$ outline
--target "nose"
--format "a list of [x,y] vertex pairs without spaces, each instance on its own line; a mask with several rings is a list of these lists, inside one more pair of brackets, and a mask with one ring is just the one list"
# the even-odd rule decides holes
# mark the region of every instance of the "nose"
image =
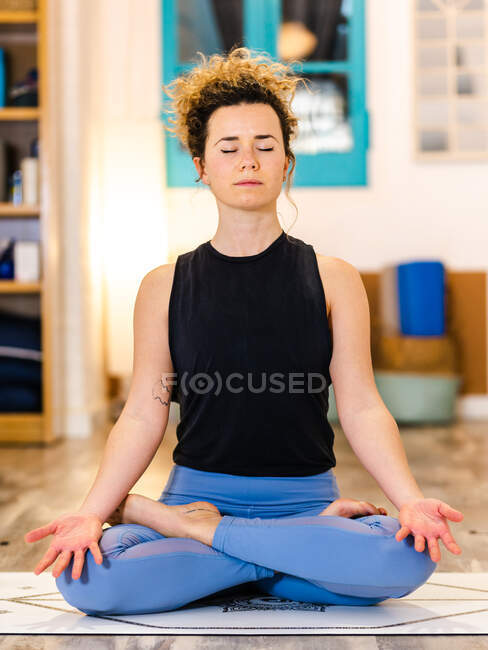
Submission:
[[242,158],[240,162],[240,169],[243,170],[247,168],[248,167],[252,169],[257,169],[258,167],[258,163],[257,161],[251,153],[245,153]]

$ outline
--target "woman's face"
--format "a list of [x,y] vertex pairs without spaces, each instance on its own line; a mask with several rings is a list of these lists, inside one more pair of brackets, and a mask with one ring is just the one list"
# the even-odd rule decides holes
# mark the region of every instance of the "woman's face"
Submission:
[[[218,107],[209,118],[203,165],[199,157],[192,158],[203,183],[209,185],[217,200],[230,207],[253,210],[264,208],[272,209],[281,191],[290,160],[285,156],[283,137],[278,115],[269,104],[243,104]],[[245,185],[237,183],[246,179],[258,180],[259,184]]]

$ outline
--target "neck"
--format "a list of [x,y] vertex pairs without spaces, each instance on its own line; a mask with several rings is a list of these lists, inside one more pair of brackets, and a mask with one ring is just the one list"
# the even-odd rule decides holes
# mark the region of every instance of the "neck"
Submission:
[[215,234],[209,242],[219,251],[224,254],[234,256],[245,256],[257,254],[266,248],[279,237],[283,230],[276,214],[273,219],[258,221],[253,223],[239,222],[232,222],[220,220]]

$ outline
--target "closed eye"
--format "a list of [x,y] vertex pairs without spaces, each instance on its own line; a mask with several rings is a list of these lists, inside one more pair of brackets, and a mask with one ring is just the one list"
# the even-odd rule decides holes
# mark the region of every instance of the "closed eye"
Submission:
[[[222,153],[230,153],[235,152],[238,150],[221,150]],[[274,149],[272,148],[268,148],[264,149],[258,148],[259,151],[271,151]]]

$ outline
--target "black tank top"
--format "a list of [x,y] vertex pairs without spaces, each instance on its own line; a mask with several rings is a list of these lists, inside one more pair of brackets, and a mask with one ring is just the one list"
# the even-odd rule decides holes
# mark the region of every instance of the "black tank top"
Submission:
[[172,400],[180,404],[180,419],[176,431],[178,442],[173,452],[173,461],[178,464],[205,471],[252,476],[303,476],[321,473],[337,465],[333,451],[334,433],[327,419],[332,343],[327,317],[325,296],[314,248],[282,230],[282,234],[260,253],[247,256],[228,256],[216,250],[209,241],[177,257],[169,304],[169,346],[175,373]]

